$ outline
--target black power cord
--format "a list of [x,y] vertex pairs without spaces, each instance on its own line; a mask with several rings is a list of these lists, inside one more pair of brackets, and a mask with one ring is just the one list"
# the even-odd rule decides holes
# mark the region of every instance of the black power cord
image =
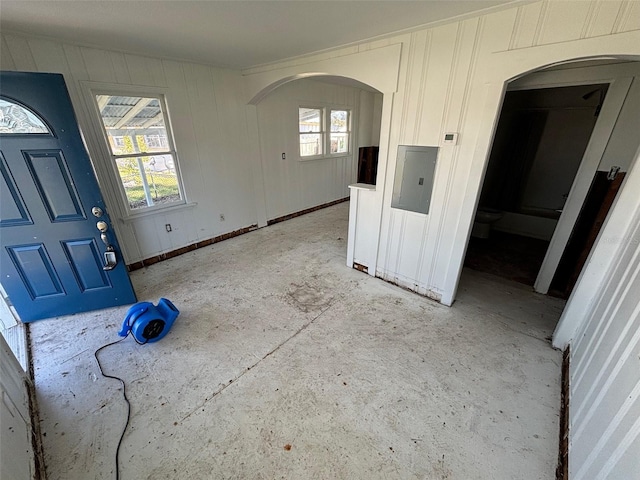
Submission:
[[[129,328],[125,337],[113,342],[107,344],[100,347],[94,352],[94,356],[98,365],[101,375],[106,378],[117,380],[121,383],[123,391],[123,397],[127,406],[127,413],[126,422],[118,442],[115,458],[116,468],[116,480],[119,480],[119,451],[126,431],[130,422],[130,416],[131,406],[128,398],[126,394],[126,385],[123,379],[119,377],[105,374],[97,354],[106,348],[121,342],[125,340],[129,335],[131,329]],[[132,336],[138,345],[144,345],[152,338],[154,338],[159,335],[164,327],[164,322],[159,320],[153,320],[145,329],[142,335],[145,340],[141,343],[133,334]]]
[[94,356],[98,365],[100,372],[103,377],[118,380],[122,386],[124,399],[127,406],[127,413],[126,422],[118,442],[115,458],[116,468],[116,480],[119,480],[119,452],[124,435],[128,427],[130,420],[130,414],[131,408],[129,400],[126,394],[126,386],[124,380],[119,377],[105,374],[99,359],[98,354],[103,349],[121,342],[127,338],[127,336],[117,341],[101,346],[94,352]]

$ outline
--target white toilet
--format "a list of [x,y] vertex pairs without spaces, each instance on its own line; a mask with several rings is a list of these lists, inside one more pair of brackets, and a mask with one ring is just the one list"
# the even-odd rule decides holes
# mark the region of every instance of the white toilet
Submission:
[[492,224],[502,218],[504,212],[497,210],[484,207],[479,207],[476,213],[471,234],[472,237],[485,239],[489,238]]

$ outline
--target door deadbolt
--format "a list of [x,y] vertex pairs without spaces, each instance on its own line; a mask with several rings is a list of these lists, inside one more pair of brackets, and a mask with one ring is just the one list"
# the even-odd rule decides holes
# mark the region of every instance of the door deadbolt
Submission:
[[92,214],[96,217],[98,218],[102,216],[104,212],[103,211],[100,207],[94,206],[91,210]]
[[108,225],[107,223],[103,221],[99,221],[96,225],[97,228],[100,232],[105,233],[108,229]]

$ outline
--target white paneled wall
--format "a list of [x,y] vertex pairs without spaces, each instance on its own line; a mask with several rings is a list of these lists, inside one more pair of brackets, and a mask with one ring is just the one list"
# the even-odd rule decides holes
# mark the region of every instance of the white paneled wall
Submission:
[[[1,36],[0,69],[8,70],[60,73],[64,75],[76,113],[127,263],[132,263],[203,240],[263,222],[261,212],[266,208],[268,220],[349,196],[347,186],[355,181],[357,162],[357,147],[380,140],[381,95],[349,86],[301,80],[285,85],[263,100],[257,107],[258,125],[247,125],[255,119],[248,115],[240,72],[191,63],[160,59],[79,46],[52,40],[5,33]],[[117,190],[118,181],[109,165],[109,159],[90,100],[90,89],[98,83],[103,91],[106,84],[118,88],[145,88],[165,94],[187,199],[187,206],[153,213],[127,217]],[[353,109],[353,145],[350,155],[304,162],[299,161],[297,141],[297,107],[300,102]],[[258,131],[259,151],[252,148],[251,131]],[[360,107],[364,109],[363,122],[357,122]],[[165,224],[171,224],[172,232],[166,232]],[[287,159],[283,162],[281,154],[286,153]],[[359,133],[364,138],[358,144]]]
[[[374,93],[350,86],[326,83],[302,78],[281,86],[258,104],[257,109],[261,156],[264,179],[267,216],[269,220],[349,196],[348,185],[355,182],[359,145],[371,145],[374,116]],[[352,110],[352,145],[350,154],[310,160],[301,159],[299,153],[298,122],[298,106],[334,107]],[[359,139],[360,131],[369,133],[366,138]]]
[[[247,136],[247,128],[240,72],[183,62],[165,60],[78,46],[54,41],[3,33],[0,56],[0,69],[9,70],[60,73],[64,75],[79,122],[127,262],[131,263],[225,233],[256,224],[256,204]],[[88,108],[88,92],[91,82],[112,84],[116,87],[145,87],[165,93],[189,206],[130,218],[125,216],[117,190],[117,179],[108,164],[105,145]],[[166,223],[172,225],[172,232],[166,232]],[[220,214],[224,214],[224,222],[220,221]]]
[[[376,274],[449,304],[453,301],[470,225],[484,169],[483,149],[489,143],[504,82],[531,69],[559,61],[566,49],[567,59],[597,55],[610,41],[613,49],[634,51],[640,56],[640,48],[627,33],[640,30],[638,2],[584,1],[580,2],[542,1],[475,18],[427,29],[385,40],[390,43],[397,42],[403,45],[398,91],[394,99],[387,163],[384,197],[380,202],[382,212]],[[421,215],[390,208],[391,192],[397,145],[440,145],[430,215]],[[445,132],[459,132],[458,146],[442,146],[441,139]],[[357,219],[361,223],[356,230],[371,231],[373,227],[364,223],[376,221],[375,216]],[[374,47],[377,43],[359,45],[359,51]]]
[[[361,123],[356,130],[363,143],[380,143],[379,177],[375,188],[356,188],[357,203],[351,208],[349,258],[368,267],[370,272],[450,304],[453,300],[506,81],[551,64],[592,56],[640,60],[640,2],[636,0],[609,0],[577,1],[543,0],[477,17],[239,72],[186,63],[136,56],[10,34],[1,35],[0,69],[64,73],[112,216],[123,220],[116,224],[129,263],[203,239],[346,196],[348,183],[355,180],[355,156],[303,162],[297,160],[296,113],[299,102],[317,101],[352,106],[373,118],[371,128]],[[613,210],[609,220],[619,226],[635,211],[635,231],[597,244],[573,295],[593,289],[579,315],[568,315],[555,339],[557,346],[572,342],[570,467],[573,478],[637,478],[640,423],[640,383],[638,373],[640,263],[637,207],[622,212]],[[166,91],[189,207],[124,221],[99,135],[92,129],[82,85],[88,81],[159,88]],[[390,208],[397,145],[440,145],[430,214],[423,215]],[[342,86],[295,80],[262,98],[274,85],[323,71],[369,83],[384,93],[383,98]],[[458,132],[458,145],[441,145],[444,132]],[[625,185],[619,197],[634,196]],[[164,232],[164,223],[172,223],[173,233]],[[259,97],[256,107],[244,104]],[[570,299],[567,312],[576,310]]]
[[[359,191],[360,201],[375,205],[367,210],[376,214],[353,219],[357,231],[378,233],[369,237],[371,244],[366,246],[360,241],[351,243],[364,252],[354,252],[354,258],[368,258],[369,272],[450,304],[454,299],[468,237],[505,83],[511,79],[554,63],[587,57],[617,54],[625,56],[640,55],[638,1],[568,1],[544,0],[461,21],[266,66],[249,69],[243,72],[250,92],[259,92],[290,78],[310,75],[331,68],[331,73],[373,82],[376,77],[396,78],[398,83],[387,82],[384,89],[387,118],[381,120],[390,127],[382,130],[379,184],[374,191]],[[436,170],[430,215],[420,215],[391,208],[391,189],[398,145],[441,146]],[[391,60],[366,64],[361,63],[361,55],[388,52],[395,46],[400,46],[399,63]],[[444,132],[459,132],[458,145],[441,145]],[[369,257],[371,250],[377,251],[376,258]],[[358,65],[358,72],[353,74],[353,65]]]
[[[259,91],[282,78],[313,73],[312,67],[328,65],[333,56],[332,73],[348,75],[348,58],[357,63],[360,54],[401,44],[400,61],[362,66],[357,79],[373,78],[374,72],[398,78],[396,89],[384,89],[380,171],[375,189],[359,187],[352,188],[348,260],[365,265],[371,273],[449,304],[453,302],[468,238],[506,82],[540,68],[574,59],[616,57],[625,60],[640,60],[640,1],[568,1],[544,0],[474,18],[404,34],[317,55],[248,70],[253,91]],[[575,287],[574,298],[593,287],[593,294],[578,301],[585,314],[569,316],[555,341],[559,346],[573,341],[571,373],[571,438],[569,461],[572,478],[637,478],[640,465],[638,460],[640,424],[640,377],[638,368],[640,319],[637,293],[640,288],[640,242],[637,231],[631,237],[606,239],[597,244],[588,263],[587,272]],[[440,145],[430,214],[424,215],[392,209],[390,205],[397,146],[405,145]],[[639,206],[628,208],[630,199],[609,218],[621,228],[631,212],[638,212]],[[443,146],[440,141],[444,132],[458,132],[458,144]],[[637,196],[638,183],[630,190],[625,186],[619,197]],[[602,278],[616,260],[609,285]],[[570,300],[567,309],[575,309]],[[586,317],[589,323],[580,327]]]
[[640,204],[636,192],[640,185],[640,165],[636,164],[626,181],[631,190],[624,191],[618,200],[627,210],[636,212],[630,219],[627,214],[628,228],[616,231],[617,225],[610,225],[616,218],[610,218],[601,235],[602,242],[620,246],[611,268],[592,302],[592,308],[571,345],[569,467],[571,479],[636,479],[640,470],[640,344],[640,242]]

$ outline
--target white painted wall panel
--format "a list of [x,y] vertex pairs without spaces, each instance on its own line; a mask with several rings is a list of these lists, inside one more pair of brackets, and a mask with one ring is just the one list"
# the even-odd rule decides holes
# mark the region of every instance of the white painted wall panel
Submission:
[[11,71],[16,69],[15,64],[11,55],[9,47],[5,38],[0,36],[0,70],[6,70]]
[[[411,81],[417,84],[414,88],[414,93],[406,96],[404,108],[405,114],[401,128],[400,144],[434,146],[439,145],[439,134],[442,128],[442,121],[445,116],[448,98],[448,89],[452,71],[455,62],[454,55],[459,44],[459,24],[451,24],[436,28],[429,32],[428,39],[421,50],[415,52],[415,62],[420,61],[421,68],[414,67],[412,71],[413,77]],[[412,115],[412,105],[419,103],[415,100],[421,100],[420,108],[415,110],[419,117]]]
[[543,24],[537,45],[565,42],[578,39],[583,35],[583,30],[591,15],[593,3],[586,1],[552,1],[547,4],[544,14]]
[[[260,150],[265,184],[267,215],[269,220],[349,196],[348,185],[356,181],[358,147],[371,143],[371,132],[363,141],[357,137],[359,131],[373,132],[373,94],[367,93],[370,99],[364,115],[360,114],[359,106],[362,90],[350,86],[330,84],[308,79],[294,81],[280,87],[268,96],[257,105],[258,125],[260,140]],[[346,108],[352,110],[352,145],[350,154],[317,159],[300,159],[298,132],[298,106]],[[286,159],[281,159],[284,152]]]
[[0,437],[0,478],[15,480],[29,480],[35,478],[35,454],[32,448],[31,439],[32,426],[29,405],[28,378],[5,340],[4,336],[0,335],[0,421],[3,431]]
[[[255,194],[238,196],[236,191],[249,192],[254,192],[254,186],[251,168],[247,163],[250,159],[250,154],[248,146],[248,134],[244,107],[238,108],[243,103],[244,99],[236,73],[228,70],[212,70],[215,99],[218,113],[220,140],[218,144],[223,160],[223,174],[226,181],[224,186],[221,205],[223,209],[220,213],[225,213],[227,226],[236,229],[245,226],[242,219],[256,217]],[[246,161],[229,160],[241,158]]]
[[541,14],[545,5],[543,2],[537,2],[518,7],[509,48],[512,49],[526,48],[534,45],[539,34],[540,22]]
[[[191,63],[165,60],[79,46],[15,34],[2,34],[2,68],[8,70],[49,72],[63,74],[102,189],[127,263],[135,262],[145,258],[257,223],[253,181],[247,145],[247,129],[240,73]],[[167,211],[130,219],[123,223],[124,215],[114,173],[109,164],[102,135],[96,128],[93,109],[88,103],[82,80],[125,86],[159,88],[165,92],[179,159],[187,200],[197,204],[183,211]],[[172,224],[172,233],[165,232],[166,223]],[[225,214],[225,222],[219,220],[219,213]]]
[[[371,259],[375,259],[377,252],[376,247],[372,245],[370,239],[376,237],[377,233],[377,229],[375,225],[370,222],[364,222],[363,228],[358,228],[355,233],[354,262],[372,268],[373,263]],[[373,206],[373,202],[368,201],[367,197],[375,194],[366,190],[356,190],[351,196],[353,202],[353,195],[359,196],[356,206],[357,210],[356,214],[356,218],[360,218],[364,219],[371,218],[375,213]]]
[[640,135],[638,135],[638,120],[640,117],[640,76],[636,76],[633,81],[621,110],[610,139],[605,150],[597,170],[604,171],[609,171],[612,166],[619,166],[622,171],[628,171],[635,153],[640,145]]
[[[81,47],[81,55],[90,80],[95,81],[117,83],[117,78],[111,60],[109,51],[91,48]],[[30,41],[35,46],[36,41]]]
[[401,247],[403,243],[404,230],[406,215],[405,211],[395,209],[391,209],[389,214],[388,233],[388,241],[384,245],[384,256],[380,258],[384,259],[384,264],[379,260],[379,269],[384,278],[393,281],[400,272],[399,264],[400,264],[402,253]]
[[[422,249],[410,248],[404,248],[404,243],[409,242],[423,242],[426,223],[426,215],[413,212],[404,211],[400,214],[404,217],[402,227],[400,251],[402,253],[399,257],[398,266],[396,271],[403,277],[409,279],[419,278],[420,257],[422,253]],[[417,289],[418,282],[415,283]]]
[[126,62],[126,58],[124,54],[120,52],[109,52],[109,54],[113,68],[116,78],[116,83],[127,84],[132,84],[131,75],[128,66]]
[[19,36],[4,36],[11,57],[14,61],[14,66],[16,70],[29,72],[34,71],[38,71],[38,69],[35,62],[27,39]]
[[637,365],[640,352],[640,300],[637,295],[640,288],[640,216],[636,213],[632,228],[625,237],[625,246],[617,261],[606,285],[595,300],[595,308],[585,323],[572,347],[571,355],[570,408],[570,459],[569,466],[572,479],[623,478],[634,478],[640,466],[637,447],[640,431],[640,370]]
[[608,35],[612,33],[621,9],[624,5],[623,1],[618,1],[612,0],[605,2],[598,2],[595,6],[593,18],[588,30],[588,36],[595,36]]
[[640,30],[640,2],[633,0],[627,0],[625,3],[624,9],[618,18],[620,19],[617,30],[614,26],[614,31],[626,32],[627,31]]
[[[70,77],[77,81],[88,80],[89,78],[82,57],[81,47],[69,44],[62,44],[65,55],[66,63]],[[64,68],[64,62],[58,67],[59,68]]]

